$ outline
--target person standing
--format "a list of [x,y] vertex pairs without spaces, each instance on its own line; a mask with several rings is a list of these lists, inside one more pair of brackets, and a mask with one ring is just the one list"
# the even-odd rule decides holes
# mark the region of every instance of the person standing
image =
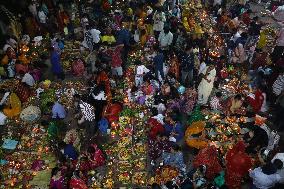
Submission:
[[191,85],[193,83],[193,79],[194,61],[193,48],[192,46],[188,46],[184,52],[182,52],[181,57],[181,77],[183,85],[186,85],[187,78],[189,81]]
[[59,53],[52,47],[51,46],[50,51],[52,70],[53,74],[57,76],[58,79],[64,80],[65,78],[65,76],[62,66],[61,67],[60,57]]
[[156,78],[160,79],[159,75],[160,77],[161,75],[161,79],[164,80],[164,63],[165,59],[164,55],[161,50],[158,46],[154,46],[154,50],[155,50],[157,54],[156,55],[153,59],[154,65],[155,70]]
[[156,39],[158,39],[160,33],[164,28],[164,23],[166,20],[165,14],[159,6],[155,12],[153,16],[154,23],[153,28],[154,34]]
[[112,73],[113,75],[121,77],[123,75],[122,60],[121,56],[121,52],[124,46],[124,44],[120,44],[106,50],[105,53],[110,56],[112,60],[111,61],[111,65]]
[[173,35],[170,31],[169,27],[165,27],[163,31],[160,32],[158,39],[160,47],[163,51],[165,56],[167,56],[169,49],[172,44],[173,40]]
[[204,71],[205,73],[198,87],[198,103],[201,105],[205,105],[207,102],[210,95],[212,91],[214,82],[216,75],[216,71],[215,67],[211,65],[212,66],[208,66]]

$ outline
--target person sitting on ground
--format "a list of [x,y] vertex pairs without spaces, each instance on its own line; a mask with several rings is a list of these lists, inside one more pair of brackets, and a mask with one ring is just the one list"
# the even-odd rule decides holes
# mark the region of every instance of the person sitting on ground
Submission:
[[281,179],[280,175],[276,172],[279,170],[283,167],[283,163],[281,160],[277,159],[272,163],[270,163],[270,162],[265,165],[261,167],[258,167],[254,169],[249,171],[249,175],[252,179],[253,180],[253,184],[252,188],[255,189],[266,189],[273,188]]
[[66,111],[63,105],[58,102],[52,103],[54,102],[48,102],[47,107],[50,107],[52,112],[52,118],[57,119],[64,119],[66,116]]
[[165,152],[162,154],[162,158],[165,165],[169,165],[173,166],[177,168],[181,171],[186,171],[186,165],[184,163],[183,157],[183,153],[181,151],[180,147],[177,145],[173,145],[175,146],[171,147],[171,151],[168,153],[169,152]]
[[217,92],[214,97],[212,97],[210,102],[210,106],[212,110],[222,110],[222,106],[220,100],[221,102],[222,94],[221,92]]

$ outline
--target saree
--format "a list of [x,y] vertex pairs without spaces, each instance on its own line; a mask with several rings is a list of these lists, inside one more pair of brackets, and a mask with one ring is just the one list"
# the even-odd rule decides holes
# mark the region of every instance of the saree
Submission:
[[[206,75],[207,80],[204,78],[203,77],[198,87],[198,103],[202,105],[206,104],[208,101],[208,99],[212,91],[215,78],[216,74],[216,70],[215,68],[210,71],[209,70],[207,77]],[[207,67],[206,71],[208,69]],[[210,81],[207,81],[208,80]]]
[[213,179],[215,176],[216,175],[222,171],[222,168],[219,162],[217,149],[213,146],[209,146],[209,147],[203,149],[199,151],[193,162],[194,169],[202,165],[206,165],[207,170],[206,171],[206,177],[209,179]]
[[19,115],[21,111],[21,102],[17,95],[14,93],[12,93],[9,98],[9,100],[6,106],[3,111],[4,114],[9,118],[11,118]]
[[245,152],[245,144],[243,141],[239,141],[233,148],[228,151],[225,158],[227,163],[226,164],[226,177],[225,175],[226,184],[229,188],[230,189],[236,188],[240,188],[243,177],[248,173],[248,171],[252,166],[252,160],[249,155]]

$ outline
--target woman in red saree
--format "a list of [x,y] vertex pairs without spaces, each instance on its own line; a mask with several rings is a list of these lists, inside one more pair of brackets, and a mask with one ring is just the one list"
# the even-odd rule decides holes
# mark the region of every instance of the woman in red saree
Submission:
[[267,108],[266,107],[266,95],[259,87],[252,96],[252,94],[249,95],[247,99],[250,105],[253,109],[254,113],[257,113],[261,111],[261,112],[265,112]]
[[206,177],[209,179],[213,179],[216,175],[222,171],[222,168],[219,162],[217,149],[213,146],[209,146],[205,148],[200,150],[198,154],[195,158],[193,162],[194,169],[195,168],[197,168],[202,165],[206,165]]
[[119,119],[119,115],[122,110],[122,106],[118,103],[113,103],[109,102],[109,103],[105,108],[103,115],[103,117],[105,117],[108,121],[110,123],[116,121],[120,120]]
[[148,121],[148,123],[150,127],[149,135],[150,139],[155,140],[158,134],[160,134],[164,133],[165,130],[163,126],[159,121],[158,123],[158,120],[154,118],[150,118]]
[[69,184],[69,188],[72,189],[88,189],[87,185],[86,184],[80,177],[80,172],[78,171],[76,171],[74,172]]
[[229,189],[236,189],[240,188],[242,179],[248,172],[248,171],[252,166],[252,160],[249,155],[245,152],[245,144],[243,141],[239,141],[233,148],[228,151],[225,158],[226,162],[226,171],[225,182]]
[[88,155],[90,163],[90,167],[91,165],[92,169],[94,169],[101,166],[105,164],[105,158],[103,153],[101,149],[100,150],[96,144],[92,144],[88,149]]

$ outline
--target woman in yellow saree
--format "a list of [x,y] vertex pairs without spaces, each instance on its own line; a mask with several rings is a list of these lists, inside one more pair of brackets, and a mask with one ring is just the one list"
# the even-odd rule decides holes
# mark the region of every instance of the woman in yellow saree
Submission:
[[[199,149],[205,148],[208,144],[207,140],[203,137],[204,133],[204,131],[206,123],[203,121],[196,121],[198,122],[193,122],[187,129],[185,133],[185,140],[188,146]],[[194,136],[197,135],[199,136]]]
[[11,118],[15,117],[19,115],[21,111],[21,102],[17,95],[15,93],[11,93],[10,97],[9,98],[3,111],[3,112],[7,117]]

